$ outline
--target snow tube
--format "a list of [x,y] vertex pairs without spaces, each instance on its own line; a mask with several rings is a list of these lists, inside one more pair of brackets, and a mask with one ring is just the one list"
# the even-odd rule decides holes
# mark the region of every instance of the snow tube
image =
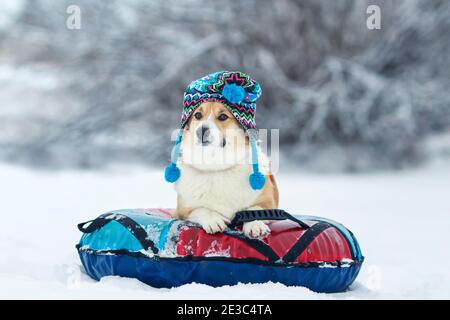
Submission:
[[[303,286],[317,292],[339,292],[345,290],[356,278],[364,259],[357,241],[351,232],[342,225],[327,219],[311,216],[293,216],[282,210],[258,210],[238,212],[226,232],[209,235],[198,224],[171,218],[169,209],[129,209],[108,212],[93,220],[79,224],[78,228],[83,234],[77,248],[82,263],[88,275],[97,280],[112,275],[135,278],[154,287],[168,288],[194,282],[213,286],[234,285],[240,283],[252,283],[277,282],[292,286]],[[254,220],[272,220],[269,224],[271,234],[262,240],[248,238],[241,231],[241,223]]]

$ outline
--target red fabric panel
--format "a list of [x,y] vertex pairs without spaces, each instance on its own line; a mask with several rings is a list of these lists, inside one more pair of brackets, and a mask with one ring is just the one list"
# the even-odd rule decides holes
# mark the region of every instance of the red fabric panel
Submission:
[[278,255],[278,256],[283,257],[289,250],[297,241],[300,236],[306,231],[302,229],[297,224],[291,221],[284,220],[282,221],[274,221],[269,223],[269,225],[271,232],[269,236],[262,240],[269,245]]
[[[209,234],[199,227],[182,227],[179,236],[179,241],[177,244],[177,253],[181,256],[212,257],[249,258],[255,258],[260,260],[267,261],[268,259],[243,241],[222,233],[214,234]],[[345,239],[339,231],[332,226],[320,233],[294,262],[333,262],[340,261],[344,259],[352,259],[350,249]],[[296,223],[284,220],[285,221],[275,221],[268,224],[271,230],[270,235],[262,240],[267,244],[282,258],[305,232]]]
[[183,256],[212,257],[216,256],[219,257],[242,258],[255,258],[260,260],[267,261],[266,257],[246,244],[246,243],[238,239],[226,235],[222,233],[212,234],[206,233],[202,228],[196,227],[182,227],[180,231],[179,240],[177,247],[177,254]]
[[338,230],[332,227],[326,229],[315,238],[311,243],[304,251],[294,262],[331,262],[340,261],[344,259],[352,259],[350,249],[346,240],[342,234]]

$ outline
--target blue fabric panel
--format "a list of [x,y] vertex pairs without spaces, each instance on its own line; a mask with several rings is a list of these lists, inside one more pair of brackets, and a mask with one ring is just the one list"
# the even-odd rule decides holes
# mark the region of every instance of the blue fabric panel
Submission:
[[111,215],[115,213],[127,216],[143,227],[146,231],[149,239],[153,241],[158,248],[158,249],[163,250],[165,245],[166,240],[168,231],[171,225],[177,219],[170,219],[166,217],[162,217],[157,215],[152,215],[144,213],[142,211],[130,209],[124,209],[120,210],[110,211]]
[[125,249],[131,252],[137,252],[144,249],[140,243],[128,230],[117,221],[112,220],[100,229],[95,232],[83,235],[80,241],[80,245],[83,247],[86,247],[93,250],[114,250]]
[[80,257],[85,269],[90,276],[98,280],[103,277],[113,275],[134,278],[154,287],[161,288],[168,288],[194,282],[213,286],[234,285],[240,283],[250,283],[279,282],[289,286],[303,286],[317,292],[340,292],[346,290],[355,279],[360,269],[360,264],[347,267],[336,267],[332,268],[318,267],[299,267],[273,266],[248,263],[207,260],[194,261],[190,260],[164,259],[157,260],[144,257],[134,257],[127,255],[107,255],[95,254],[79,251]]

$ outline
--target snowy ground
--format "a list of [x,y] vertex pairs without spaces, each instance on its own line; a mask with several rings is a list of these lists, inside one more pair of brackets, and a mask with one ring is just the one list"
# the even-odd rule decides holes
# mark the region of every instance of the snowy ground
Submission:
[[301,173],[286,175],[280,174],[278,178],[281,195],[281,207],[292,213],[322,215],[342,222],[353,231],[359,239],[366,260],[357,281],[348,292],[337,294],[318,294],[301,287],[288,287],[278,284],[244,285],[216,288],[193,284],[170,290],[151,288],[135,280],[111,277],[95,282],[83,272],[74,247],[80,236],[76,224],[111,209],[142,207],[172,207],[175,202],[175,192],[162,180],[162,172],[139,168],[129,171],[124,169],[100,172],[45,172],[0,165],[2,203],[0,241],[0,298],[99,298],[188,299],[192,298],[221,299],[293,299],[450,298],[450,258],[448,246],[450,242],[450,166],[438,166],[412,171],[371,175],[314,175]]

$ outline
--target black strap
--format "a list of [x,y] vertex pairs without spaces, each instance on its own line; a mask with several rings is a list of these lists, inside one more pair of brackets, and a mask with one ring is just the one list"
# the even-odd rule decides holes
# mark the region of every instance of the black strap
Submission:
[[318,222],[312,226],[304,232],[304,233],[298,240],[285,255],[282,260],[286,263],[294,262],[303,252],[311,243],[318,235],[326,229],[332,226],[331,224],[324,222]]
[[298,219],[292,215],[281,209],[262,209],[260,210],[246,210],[237,212],[235,216],[229,225],[229,229],[233,229],[237,226],[243,223],[258,220],[290,220],[298,223],[301,227],[305,229],[309,228],[309,225]]
[[109,213],[102,215],[95,219],[85,222],[78,224],[78,228],[81,232],[86,233],[91,233],[99,229],[111,221],[117,221],[130,231],[134,236],[140,243],[145,250],[151,249],[154,254],[157,254],[159,250],[158,250],[153,242],[148,238],[148,234],[142,226],[127,216],[121,214],[113,213]]
[[100,216],[93,220],[91,220],[84,222],[78,224],[77,227],[81,232],[86,233],[91,233],[98,230],[99,229],[111,221],[111,219],[105,219],[111,214],[107,213]]
[[225,231],[224,233],[229,236],[236,238],[244,242],[252,248],[254,249],[266,257],[267,257],[270,262],[274,262],[280,260],[280,258],[276,252],[267,244],[263,241],[259,239],[250,238],[241,233],[231,232],[229,232]]

